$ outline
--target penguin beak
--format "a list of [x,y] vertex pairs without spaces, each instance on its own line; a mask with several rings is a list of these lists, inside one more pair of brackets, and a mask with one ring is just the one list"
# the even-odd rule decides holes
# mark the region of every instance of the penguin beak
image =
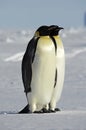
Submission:
[[50,31],[54,30],[58,31],[65,28],[62,27],[56,26],[54,25],[52,25],[47,29]]
[[60,27],[60,29],[65,29],[62,27]]
[[58,27],[59,28],[56,28],[60,30],[65,28],[61,27]]

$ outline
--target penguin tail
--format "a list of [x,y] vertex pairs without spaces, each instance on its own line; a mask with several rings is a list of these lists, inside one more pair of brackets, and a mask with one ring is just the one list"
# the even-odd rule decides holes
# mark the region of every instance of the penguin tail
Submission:
[[29,108],[28,103],[23,109],[18,112],[18,114],[22,114],[29,113]]

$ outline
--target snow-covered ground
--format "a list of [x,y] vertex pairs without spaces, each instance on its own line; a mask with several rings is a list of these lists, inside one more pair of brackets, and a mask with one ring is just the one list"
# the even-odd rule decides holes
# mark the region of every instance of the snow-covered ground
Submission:
[[66,70],[64,87],[61,98],[58,104],[57,105],[62,111],[57,113],[47,114],[14,114],[16,113],[24,107],[27,103],[26,98],[24,92],[21,76],[21,60],[25,50],[28,42],[33,35],[35,31],[27,30],[0,30],[0,130],[53,130],[86,130],[86,29],[84,28],[77,28],[79,29],[70,28],[60,33],[65,48],[66,56]]

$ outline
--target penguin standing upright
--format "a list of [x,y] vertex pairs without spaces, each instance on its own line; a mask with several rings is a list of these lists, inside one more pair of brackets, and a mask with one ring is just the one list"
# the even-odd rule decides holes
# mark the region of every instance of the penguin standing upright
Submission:
[[[56,62],[55,55],[55,48],[52,40],[49,36],[49,32],[47,28],[47,26],[42,26],[44,27],[40,27],[36,32],[37,37],[35,37],[30,41],[23,59],[22,64],[22,76],[24,84],[24,86],[28,103],[29,104],[29,108],[30,112],[40,111],[44,106],[47,110],[48,109],[48,105],[50,101],[52,95],[54,83],[55,77]],[[37,36],[40,35],[40,37]]]
[[50,109],[54,111],[56,107],[56,103],[58,103],[59,99],[60,99],[63,87],[64,80],[65,68],[65,54],[63,45],[59,35],[59,32],[62,28],[63,30],[63,28],[56,25],[53,25],[49,27],[49,29],[51,33],[50,32],[50,37],[51,37],[55,45],[56,51],[56,72],[55,79],[55,83],[52,96],[50,103]]
[[64,49],[61,41],[58,35],[59,30],[63,28],[53,25],[51,26],[42,26],[36,31],[35,35],[31,40],[29,43],[26,51],[22,61],[22,77],[24,85],[26,95],[28,103],[28,107],[27,105],[22,111],[19,112],[21,113],[25,112],[26,114],[29,110],[31,112],[47,110],[48,111],[55,111],[57,101],[59,100],[61,94],[64,78],[65,59],[64,56]]

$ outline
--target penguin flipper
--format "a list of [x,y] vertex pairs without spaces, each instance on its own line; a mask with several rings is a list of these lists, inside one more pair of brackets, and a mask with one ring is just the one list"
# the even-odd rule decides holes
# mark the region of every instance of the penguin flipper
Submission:
[[31,85],[30,87],[32,76],[32,63],[34,59],[36,49],[38,38],[37,39],[33,38],[32,38],[29,43],[27,47],[26,51],[23,57],[22,64],[22,78],[24,86],[24,87],[26,94],[29,92],[31,92]]

